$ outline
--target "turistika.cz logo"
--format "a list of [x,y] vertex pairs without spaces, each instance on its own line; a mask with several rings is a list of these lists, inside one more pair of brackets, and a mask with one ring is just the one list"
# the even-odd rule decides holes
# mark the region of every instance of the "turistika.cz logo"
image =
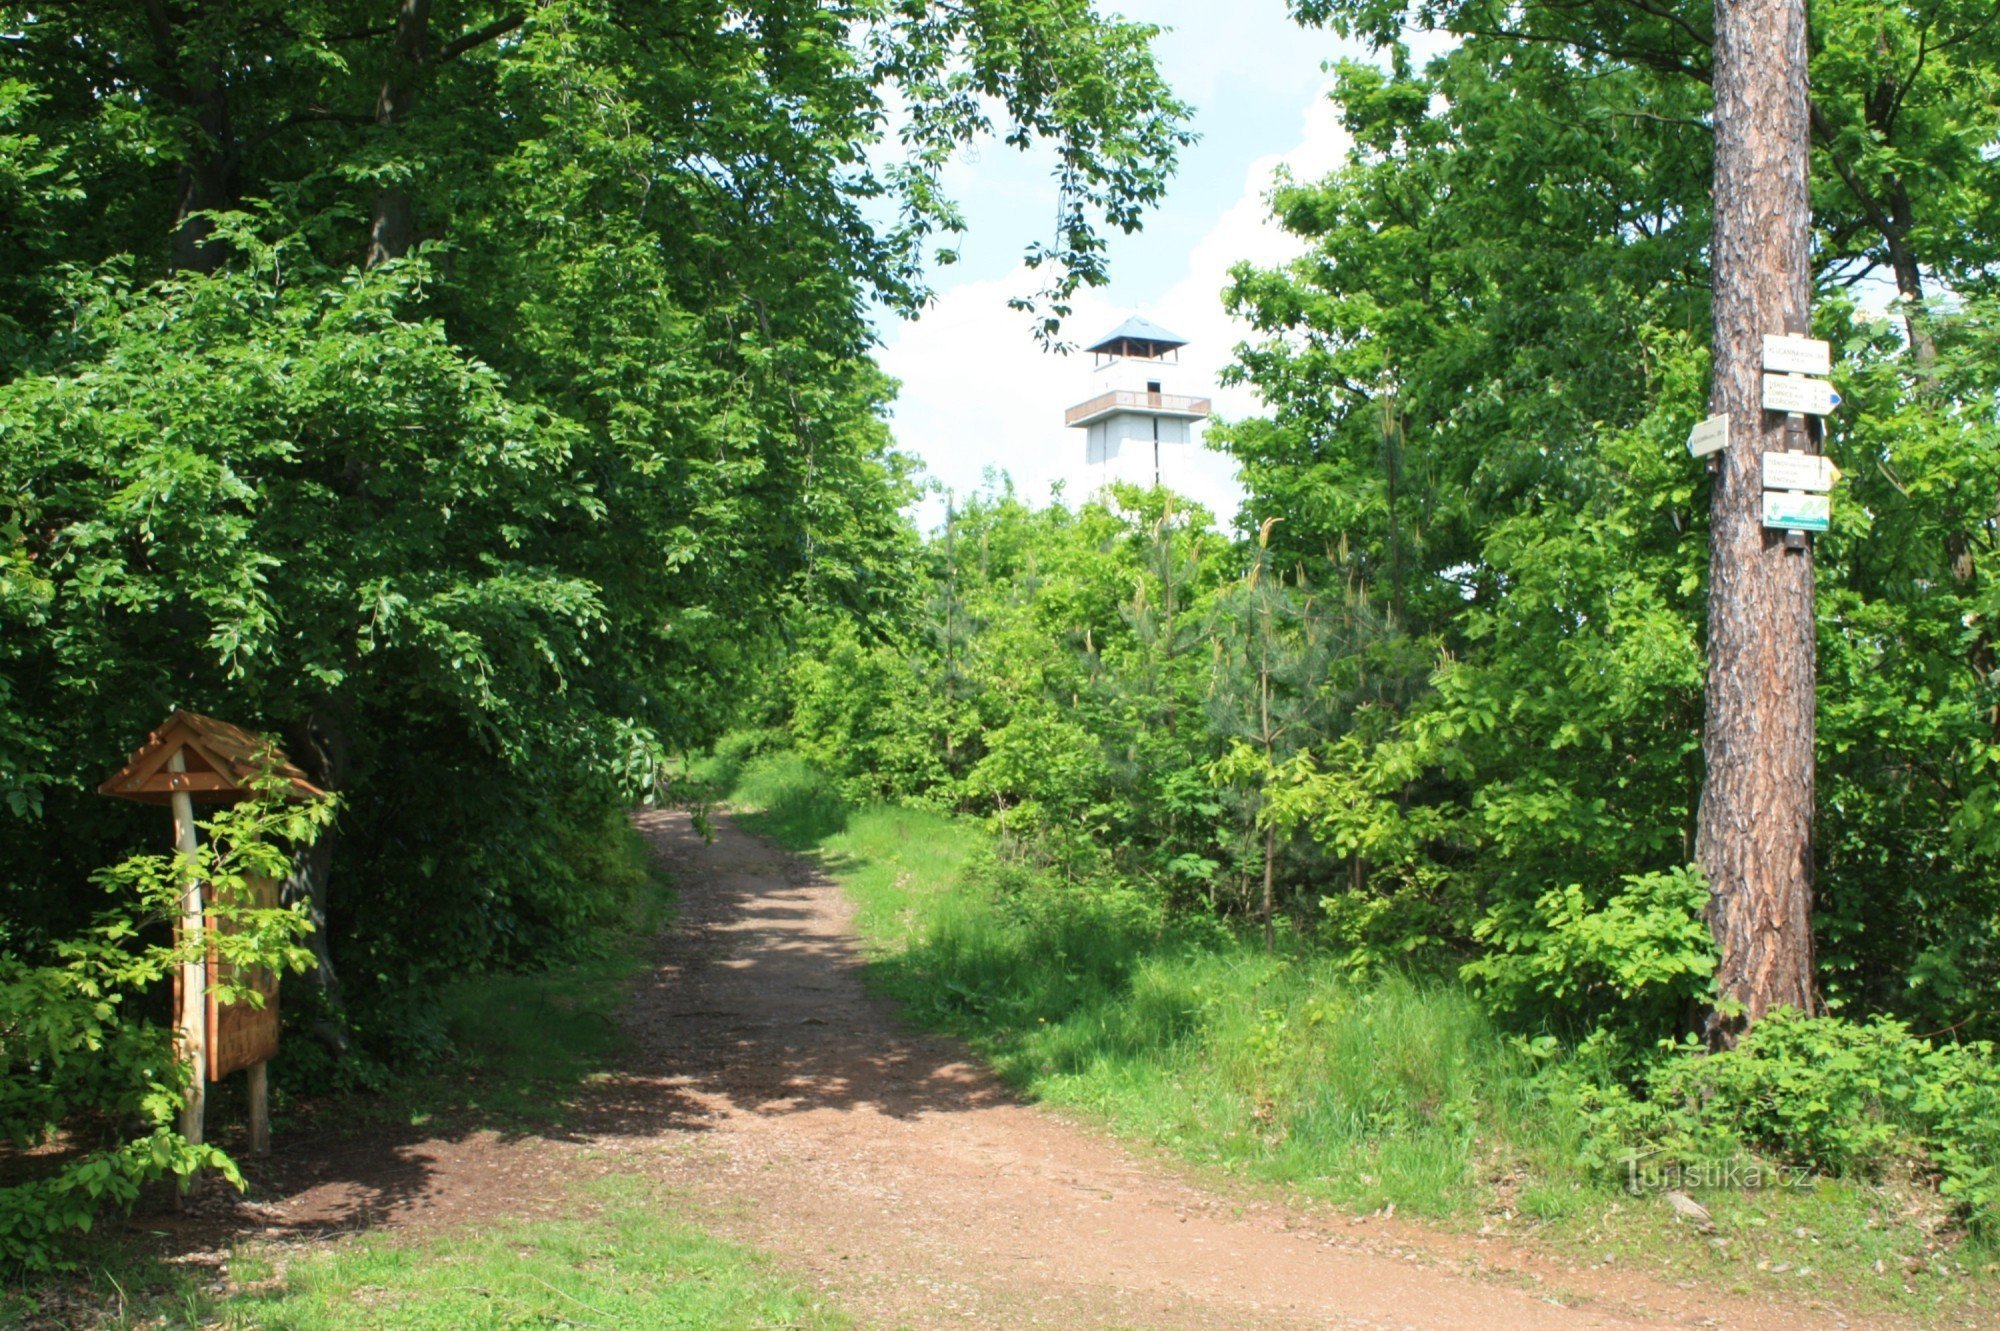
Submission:
[[1649,1160],[1629,1157],[1626,1162],[1627,1192],[1634,1194],[1670,1191],[1728,1190],[1749,1191],[1777,1188],[1806,1189],[1812,1187],[1811,1172],[1802,1166],[1739,1160]]

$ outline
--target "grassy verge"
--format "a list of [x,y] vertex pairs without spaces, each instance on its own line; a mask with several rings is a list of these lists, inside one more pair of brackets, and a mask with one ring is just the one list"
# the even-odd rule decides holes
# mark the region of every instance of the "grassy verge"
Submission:
[[[486,1217],[424,1236],[386,1230],[304,1245],[245,1242],[227,1253],[222,1264],[179,1261],[154,1249],[144,1223],[100,1232],[70,1272],[12,1292],[0,1286],[0,1328],[270,1328],[288,1331],[451,1331],[535,1327],[833,1328],[848,1322],[778,1271],[765,1255],[706,1235],[671,1193],[645,1178],[611,1177],[569,1184],[553,1218]],[[509,1138],[559,1130],[573,1117],[591,1083],[612,1075],[626,1048],[616,1013],[672,903],[667,885],[648,873],[635,835],[617,849],[638,883],[623,918],[546,971],[467,978],[441,994],[443,1028],[453,1054],[435,1067],[399,1078],[383,1093],[310,1106],[274,1124],[274,1133],[372,1138],[385,1151],[429,1137],[493,1131]]]
[[528,1327],[705,1328],[834,1328],[849,1323],[777,1272],[763,1256],[718,1240],[675,1218],[674,1200],[640,1180],[613,1178],[576,1188],[581,1214],[566,1220],[469,1226],[415,1243],[377,1235],[277,1266],[275,1254],[253,1254],[236,1264],[235,1278],[249,1287],[221,1309],[221,1326],[293,1331],[478,1331]]
[[1628,1194],[1617,1179],[1579,1162],[1583,1121],[1548,1095],[1533,1058],[1452,981],[1397,976],[1359,983],[1308,951],[1272,956],[1226,931],[1175,928],[1116,891],[1073,892],[1046,882],[1012,884],[990,864],[989,838],[976,822],[901,807],[844,808],[810,766],[789,755],[766,755],[740,768],[732,798],[755,828],[793,849],[819,854],[857,902],[875,982],[919,1022],[964,1037],[1021,1090],[1203,1167],[1367,1211],[1386,1207],[1453,1226],[1532,1236],[1577,1263],[1608,1263],[1735,1290],[1930,1315],[1952,1322],[1989,1316],[2000,1302],[1995,1252],[1952,1237],[1931,1194],[1921,1187],[1823,1182],[1812,1188],[1696,1191],[1714,1218],[1713,1232],[1680,1222],[1663,1197]]

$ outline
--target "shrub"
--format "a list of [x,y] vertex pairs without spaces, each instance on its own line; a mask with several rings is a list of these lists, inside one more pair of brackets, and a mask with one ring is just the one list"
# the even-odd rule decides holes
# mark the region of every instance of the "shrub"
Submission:
[[732,731],[717,739],[708,755],[688,764],[684,779],[708,795],[719,797],[731,791],[740,779],[745,768],[752,760],[770,752],[789,747],[789,738],[782,729],[752,728]]
[[873,798],[906,799],[924,795],[950,784],[943,746],[951,728],[947,704],[901,652],[885,645],[867,646],[844,634],[813,653],[801,653],[790,665],[784,684],[790,707],[790,739],[802,754],[841,782],[844,795],[858,802]]
[[730,801],[760,811],[764,826],[786,845],[803,848],[840,831],[846,824],[852,809],[823,771],[795,752],[767,753],[749,762],[729,792]]
[[1690,1006],[1707,995],[1715,966],[1714,942],[1701,914],[1708,893],[1698,871],[1682,869],[1624,876],[1607,898],[1600,900],[1578,883],[1546,891],[1532,903],[1504,901],[1475,927],[1475,936],[1492,950],[1463,967],[1461,974],[1498,1012],[1553,1021],[1577,1020],[1650,1035],[1673,1028]]
[[1876,1178],[1890,1161],[1911,1158],[1930,1169],[1970,1230],[1993,1234],[2000,1219],[2000,1066],[1989,1043],[1935,1045],[1890,1018],[1861,1023],[1782,1010],[1763,1017],[1730,1051],[1709,1054],[1690,1042],[1653,1064],[1636,1093],[1598,1087],[1588,1098],[1599,1160],[1641,1152],[1689,1162],[1758,1154],[1836,1177]]
[[[185,1097],[189,1070],[175,1055],[171,1033],[140,1014],[141,997],[172,975],[188,954],[184,945],[142,941],[175,917],[190,880],[208,884],[212,918],[226,926],[207,935],[222,959],[240,968],[270,965],[304,969],[311,955],[296,943],[310,925],[299,909],[255,907],[246,882],[249,876],[283,877],[288,864],[283,844],[308,839],[330,817],[330,805],[294,806],[258,800],[222,812],[206,825],[210,839],[191,860],[174,854],[136,856],[95,876],[115,901],[85,932],[56,944],[45,958],[0,952],[0,1123],[16,1156],[0,1196],[0,1267],[43,1269],[59,1262],[59,1239],[67,1232],[88,1231],[101,1208],[131,1206],[144,1183],[212,1167],[239,1187],[242,1180],[228,1156],[211,1145],[192,1146],[172,1126]],[[217,994],[225,1001],[255,1000],[250,991],[231,987]]]

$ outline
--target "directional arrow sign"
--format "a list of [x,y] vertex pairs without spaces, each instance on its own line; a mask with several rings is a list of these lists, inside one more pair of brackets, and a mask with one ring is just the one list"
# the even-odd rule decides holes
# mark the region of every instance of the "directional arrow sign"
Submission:
[[1767,371],[1824,376],[1830,373],[1830,347],[1829,342],[1801,337],[1766,334],[1763,338],[1762,367]]
[[1824,493],[1831,490],[1842,474],[1829,458],[1820,455],[1797,452],[1763,452],[1762,457],[1762,484],[1768,490],[1806,491]]
[[1700,457],[1723,451],[1728,447],[1730,415],[1724,413],[1708,417],[1692,429],[1687,441],[1687,448],[1691,456]]
[[1828,530],[1830,519],[1830,495],[1767,490],[1763,495],[1762,526],[1769,528],[1822,532]]
[[1769,411],[1825,416],[1831,414],[1841,400],[1827,380],[1795,374],[1781,374],[1765,373],[1762,378],[1762,407]]

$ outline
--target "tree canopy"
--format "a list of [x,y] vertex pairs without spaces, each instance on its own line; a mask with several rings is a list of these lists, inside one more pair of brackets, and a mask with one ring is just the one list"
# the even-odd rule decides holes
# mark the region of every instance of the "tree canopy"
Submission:
[[276,733],[323,784],[347,793],[344,815],[302,875],[328,925],[317,940],[362,1000],[407,990],[424,976],[558,948],[602,902],[589,872],[604,812],[647,789],[665,757],[716,735],[801,604],[880,621],[907,587],[909,473],[882,421],[893,387],[869,359],[871,308],[917,314],[963,220],[940,184],[952,153],[988,135],[1051,153],[1057,224],[1029,254],[1040,288],[1020,293],[1052,337],[1072,291],[1104,277],[1104,235],[1136,227],[1169,178],[1187,117],[1152,65],[1149,28],[1100,15],[1084,0],[975,0],[969,4],[474,2],[239,4],[154,0],[0,8],[0,463],[0,756],[10,945],[55,938],[83,907],[66,887],[143,834],[136,816],[85,794],[171,706],[186,705]]

